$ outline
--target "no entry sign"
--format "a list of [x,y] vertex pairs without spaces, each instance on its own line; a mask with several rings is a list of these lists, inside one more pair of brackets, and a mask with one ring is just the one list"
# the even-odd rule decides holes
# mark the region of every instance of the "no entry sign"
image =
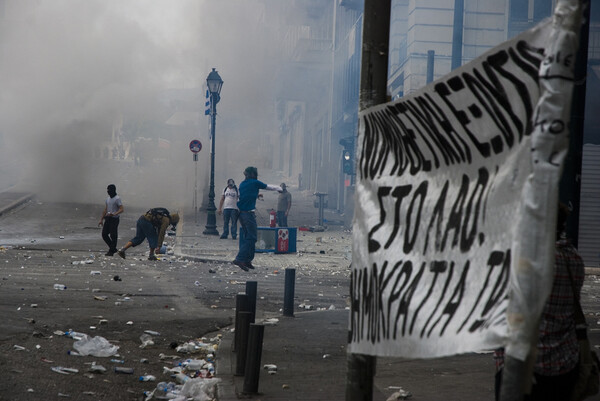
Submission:
[[202,145],[200,141],[198,140],[192,140],[189,145],[190,150],[194,153],[196,154],[200,152],[202,148]]

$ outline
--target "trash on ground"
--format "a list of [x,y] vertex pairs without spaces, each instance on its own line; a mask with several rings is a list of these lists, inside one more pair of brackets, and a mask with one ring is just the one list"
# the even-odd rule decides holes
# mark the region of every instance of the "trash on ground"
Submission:
[[84,355],[90,355],[98,357],[106,357],[115,355],[120,347],[112,344],[107,340],[103,337],[99,336],[94,337],[90,337],[86,335],[85,337],[75,342],[73,346],[77,351]]
[[177,347],[176,350],[177,352],[186,353],[201,353],[205,354],[211,353],[215,350],[214,345],[206,343],[199,341],[190,341]]
[[269,375],[273,375],[277,373],[277,366],[273,364],[265,364],[263,368],[267,371]]
[[70,368],[59,366],[54,366],[56,367],[52,367],[51,370],[57,373],[64,374],[66,375],[71,374],[77,373],[80,371],[79,370],[74,368]]
[[145,333],[140,336],[140,341],[143,343],[138,347],[141,348],[145,348],[148,346],[154,345],[154,342],[151,335],[146,333]]
[[134,369],[133,368],[125,367],[115,367],[114,369],[115,373],[128,374],[132,374],[134,373]]
[[412,394],[408,391],[405,390],[401,387],[394,387],[390,386],[389,388],[399,389],[395,392],[389,397],[388,397],[386,401],[406,400],[412,397]]
[[97,373],[102,373],[106,372],[107,369],[101,365],[98,365],[94,362],[93,362],[89,369],[90,372]]

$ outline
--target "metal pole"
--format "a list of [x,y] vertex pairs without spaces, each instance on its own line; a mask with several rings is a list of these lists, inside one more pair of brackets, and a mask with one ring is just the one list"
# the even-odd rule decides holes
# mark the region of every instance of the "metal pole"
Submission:
[[264,332],[264,325],[250,324],[249,332],[248,343],[243,390],[243,394],[254,394],[258,393],[258,389],[262,351]]
[[240,293],[236,295],[236,303],[235,326],[234,335],[233,350],[235,353],[239,348],[239,339],[240,323],[239,314],[242,312],[250,312],[248,298],[247,294]]
[[323,226],[324,225],[323,210],[323,199],[324,195],[320,194],[319,197],[319,205],[318,224],[319,226]]
[[463,43],[464,9],[464,0],[455,0],[454,11],[453,34],[451,68],[452,71],[462,65],[462,49]]
[[[363,27],[359,109],[363,110],[369,107],[386,102],[387,98],[388,59],[391,0],[364,0]],[[358,401],[373,400],[373,384],[375,372],[376,356],[348,353],[347,360],[346,401]]]
[[434,77],[434,69],[435,51],[433,50],[428,50],[427,57],[427,70],[426,83],[428,84],[432,82]]
[[295,281],[295,269],[291,268],[286,268],[285,271],[284,299],[283,316],[292,317],[294,316],[294,303]]
[[195,152],[193,157],[195,168],[194,190],[193,206],[194,210],[194,216],[195,224],[198,224],[198,209],[197,196],[198,178],[197,180],[198,172],[198,156]]
[[207,223],[203,234],[208,235],[219,235],[219,234],[216,228],[216,208],[214,200],[215,196],[214,187],[214,171],[215,149],[215,144],[216,106],[218,99],[217,95],[211,92],[211,137],[212,135],[211,154],[210,183],[209,188],[209,203],[207,209]]
[[248,343],[248,337],[250,322],[251,312],[240,312],[238,316],[240,321],[239,328],[239,342],[236,354],[236,367],[235,376],[243,376],[245,373],[245,368],[247,355]]
[[248,297],[248,305],[249,309],[248,309],[251,313],[251,318],[250,322],[253,323],[255,322],[256,310],[257,288],[257,281],[246,281],[246,293]]

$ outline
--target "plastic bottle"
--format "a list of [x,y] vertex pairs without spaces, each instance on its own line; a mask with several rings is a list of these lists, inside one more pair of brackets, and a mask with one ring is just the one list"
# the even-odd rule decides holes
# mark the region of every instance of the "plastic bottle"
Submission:
[[156,380],[156,377],[152,375],[144,375],[139,377],[139,381],[148,382],[152,381],[152,382]]
[[133,368],[121,367],[115,367],[114,370],[117,373],[128,374],[132,374],[134,373],[134,369]]
[[175,375],[175,379],[178,383],[182,384],[191,379],[191,378],[184,373],[178,373]]
[[172,382],[159,382],[157,385],[156,390],[157,390],[165,395],[169,393],[172,393],[176,391],[176,384]]
[[65,290],[67,288],[66,285],[62,284],[54,284],[54,289],[57,290]]
[[194,371],[202,369],[206,363],[206,361],[202,359],[188,359],[181,364],[186,370],[190,371]]
[[76,340],[81,340],[87,337],[87,334],[73,331],[74,330],[70,329],[69,330],[65,332],[65,336],[71,337],[72,338]]

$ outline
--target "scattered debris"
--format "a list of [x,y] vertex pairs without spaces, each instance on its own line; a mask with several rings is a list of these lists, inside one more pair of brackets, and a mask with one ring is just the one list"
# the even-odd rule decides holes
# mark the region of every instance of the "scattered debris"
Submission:
[[393,393],[390,397],[388,397],[386,401],[406,400],[412,397],[411,393],[399,387],[397,391]]
[[74,368],[68,368],[60,366],[54,366],[56,367],[52,367],[51,370],[57,373],[63,374],[67,375],[77,373],[79,372],[79,370]]

